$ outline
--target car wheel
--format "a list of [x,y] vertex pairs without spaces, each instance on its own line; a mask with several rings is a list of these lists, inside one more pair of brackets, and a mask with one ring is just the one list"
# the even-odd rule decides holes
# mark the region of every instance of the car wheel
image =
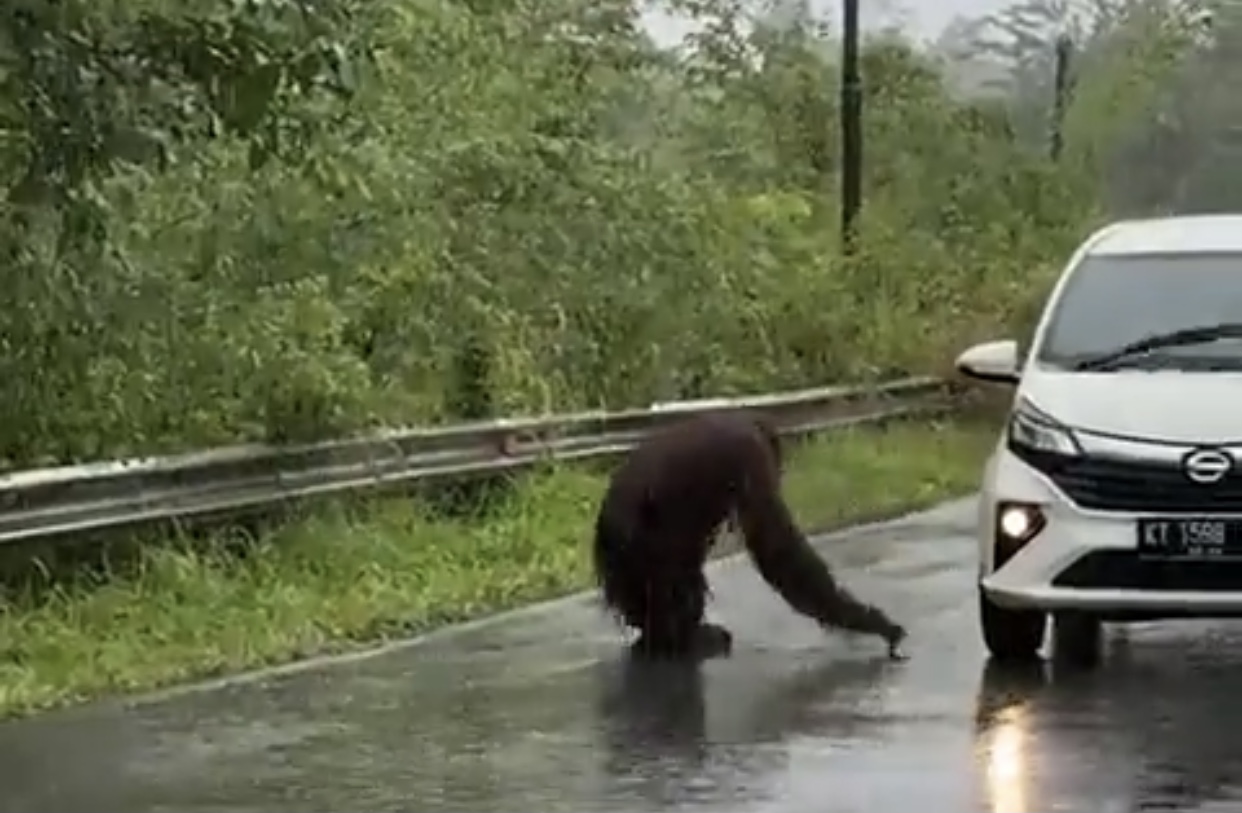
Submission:
[[979,589],[979,615],[984,642],[991,656],[998,662],[1028,661],[1038,659],[1039,651],[1044,639],[1047,626],[1047,614],[1031,610],[1014,610],[1001,607],[993,602]]
[[1099,661],[1102,649],[1102,623],[1098,618],[1085,613],[1075,612],[1059,612],[1054,615],[1054,640],[1053,653],[1055,661],[1077,666],[1095,666]]

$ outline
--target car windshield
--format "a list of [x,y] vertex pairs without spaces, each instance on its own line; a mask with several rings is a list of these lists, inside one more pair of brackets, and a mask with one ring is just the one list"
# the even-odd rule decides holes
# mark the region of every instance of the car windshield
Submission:
[[[1051,317],[1037,356],[1038,362],[1067,369],[1140,340],[1177,331],[1229,323],[1242,323],[1242,254],[1097,256],[1086,258],[1069,279]],[[1147,354],[1138,354],[1125,366],[1166,369],[1219,369],[1242,370],[1242,340],[1228,339],[1155,350]]]

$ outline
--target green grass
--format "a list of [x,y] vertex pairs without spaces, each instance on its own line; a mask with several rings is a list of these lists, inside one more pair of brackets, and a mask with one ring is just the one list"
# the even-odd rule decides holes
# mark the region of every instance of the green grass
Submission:
[[[414,501],[391,499],[362,506],[333,506],[243,546],[245,555],[182,545],[157,546],[144,553],[135,571],[88,586],[63,587],[13,600],[0,609],[0,716],[11,716],[118,692],[140,690],[358,646],[579,589],[589,585],[588,531],[604,480],[600,473],[569,468],[528,476],[500,509],[473,521],[440,519]],[[805,527],[821,529],[931,504],[973,489],[996,431],[986,424],[904,424],[830,435],[802,446],[791,455],[786,482],[788,497]]]

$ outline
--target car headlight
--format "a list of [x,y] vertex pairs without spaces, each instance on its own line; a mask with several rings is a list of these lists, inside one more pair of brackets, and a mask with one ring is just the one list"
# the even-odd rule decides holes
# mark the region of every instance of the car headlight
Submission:
[[1035,407],[1028,400],[1020,399],[1012,413],[1008,427],[1008,443],[1017,450],[1065,456],[1076,456],[1081,454],[1081,449],[1071,430]]

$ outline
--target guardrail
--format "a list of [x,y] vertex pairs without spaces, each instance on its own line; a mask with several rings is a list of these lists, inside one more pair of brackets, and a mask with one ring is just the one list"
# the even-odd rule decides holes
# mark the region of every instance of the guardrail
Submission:
[[220,519],[277,507],[290,501],[343,493],[371,491],[418,481],[483,474],[521,468],[546,460],[580,460],[624,453],[648,432],[696,413],[750,410],[766,415],[785,434],[804,434],[850,425],[883,421],[947,410],[952,405],[953,385],[937,379],[919,377],[870,387],[835,387],[741,398],[655,404],[648,409],[613,413],[597,412],[388,431],[366,437],[289,447],[246,445],[170,457],[146,458],[18,472],[0,476],[0,544],[135,527],[158,521]]

